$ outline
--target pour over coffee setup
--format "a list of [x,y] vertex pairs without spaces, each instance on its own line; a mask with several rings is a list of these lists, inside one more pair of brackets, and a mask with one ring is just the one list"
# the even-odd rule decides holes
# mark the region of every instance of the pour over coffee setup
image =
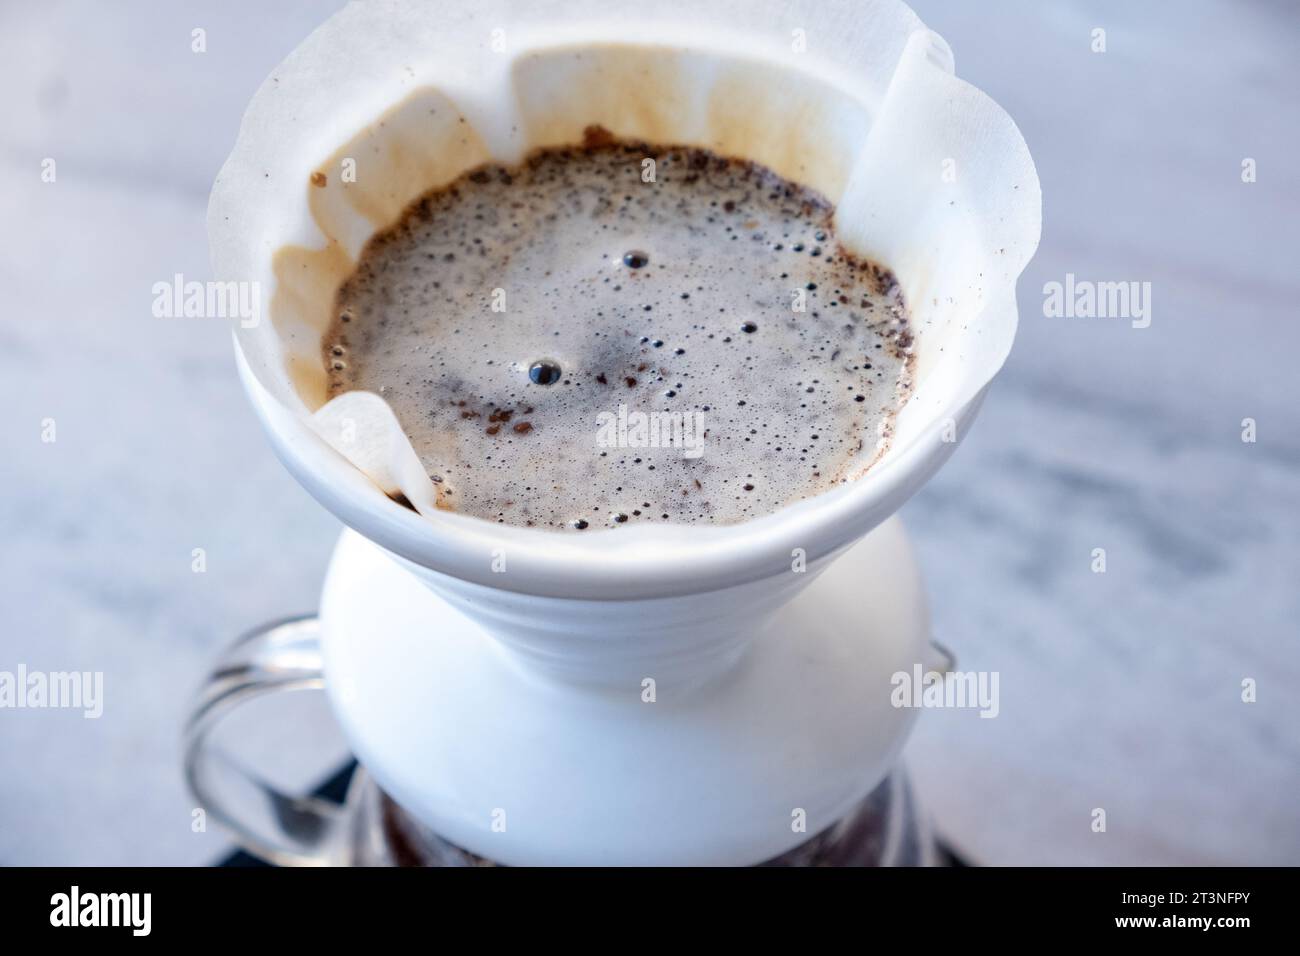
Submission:
[[[1039,242],[1040,194],[1032,160],[1013,122],[987,97],[955,76],[951,50],[902,3],[732,2],[627,5],[580,3],[351,4],[316,31],[273,72],[254,98],[209,203],[209,231],[216,278],[258,283],[263,321],[234,331],[239,376],[279,458],[309,493],[348,526],[334,550],[316,617],[275,623],[230,647],[199,696],[187,733],[186,770],[198,802],[252,852],[283,865],[572,865],[909,865],[935,862],[930,831],[901,771],[900,754],[919,711],[891,703],[891,676],[951,665],[931,642],[921,575],[897,510],[944,462],[967,432],[1015,337],[1015,283]],[[860,476],[769,514],[731,525],[638,524],[574,533],[498,524],[439,508],[427,474],[382,397],[355,392],[327,402],[321,344],[337,292],[368,242],[422,195],[487,162],[515,164],[535,149],[580,144],[592,127],[629,142],[684,144],[750,160],[828,197],[843,246],[892,270],[912,311],[914,382],[879,461],[867,441]],[[278,793],[212,746],[211,730],[248,699],[321,687],[360,767],[343,806]]]

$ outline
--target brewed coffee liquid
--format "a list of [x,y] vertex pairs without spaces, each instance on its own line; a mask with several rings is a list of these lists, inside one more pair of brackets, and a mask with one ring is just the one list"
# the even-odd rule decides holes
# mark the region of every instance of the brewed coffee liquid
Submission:
[[885,447],[895,413],[908,388],[911,336],[899,287],[887,270],[845,254],[834,238],[831,206],[820,196],[757,165],[697,149],[608,144],[538,151],[519,167],[483,166],[415,204],[396,227],[372,240],[338,295],[335,321],[323,343],[331,396],[356,388],[376,392],[389,401],[434,483],[440,507],[509,524],[578,530],[640,522],[734,523],[767,513],[861,475]]

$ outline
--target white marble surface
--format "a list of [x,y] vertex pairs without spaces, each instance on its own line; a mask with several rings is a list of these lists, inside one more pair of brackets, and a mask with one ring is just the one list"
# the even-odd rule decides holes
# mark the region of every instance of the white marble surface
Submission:
[[[928,574],[937,634],[968,668],[1001,673],[1001,716],[983,721],[970,711],[925,714],[908,759],[943,833],[982,863],[1300,863],[1300,662],[1300,433],[1296,375],[1300,177],[1300,7],[1279,3],[915,2],[918,12],[953,45],[959,73],[989,92],[1018,119],[1038,163],[1045,199],[1044,244],[1021,284],[1022,325],[1016,348],[968,442],[904,513]],[[337,525],[286,476],[266,446],[235,381],[227,330],[214,321],[153,319],[150,286],[177,273],[206,274],[205,195],[256,84],[336,2],[86,2],[0,5],[0,281],[7,292],[0,328],[4,453],[0,463],[0,666],[105,671],[105,717],[92,721],[72,712],[0,711],[0,863],[201,863],[223,852],[218,833],[194,834],[179,772],[179,726],[187,697],[218,648],[244,627],[312,606]],[[1147,330],[1120,321],[1044,318],[1041,287],[1070,273],[1089,279],[1151,281],[1154,319]],[[322,743],[288,715],[266,744],[289,775],[305,776]],[[1242,157],[1258,160],[1259,182],[1240,182]],[[190,29],[207,29],[208,52],[190,52]],[[1240,442],[1242,418],[1258,420],[1258,443]],[[1242,678],[1258,680],[1258,703],[1240,702]],[[1107,833],[1090,832],[1092,808],[1107,808]],[[1092,28],[1107,29],[1108,52],[1089,51]],[[1108,573],[1091,573],[1091,550],[1107,549]],[[57,160],[57,183],[40,182],[43,158]],[[194,547],[207,549],[207,573],[191,573]],[[43,418],[57,420],[57,442],[40,442]]]

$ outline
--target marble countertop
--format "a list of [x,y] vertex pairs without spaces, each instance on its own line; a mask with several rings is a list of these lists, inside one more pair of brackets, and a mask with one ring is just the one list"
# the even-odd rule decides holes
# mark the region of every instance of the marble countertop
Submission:
[[[927,712],[906,754],[941,833],[977,863],[1300,864],[1300,659],[1300,405],[1296,382],[1300,155],[1300,8],[1276,3],[914,2],[919,14],[952,44],[959,74],[987,91],[1019,122],[1037,162],[1044,192],[1044,242],[1021,282],[1019,340],[972,433],[949,464],[903,511],[926,572],[936,634],[966,668],[1000,672],[1001,713],[991,721],[969,711]],[[179,770],[179,729],[188,698],[218,649],[244,628],[313,607],[337,526],[276,463],[236,381],[227,327],[216,321],[153,319],[151,285],[176,273],[206,276],[205,204],[212,178],[232,144],[244,104],[265,75],[337,2],[134,2],[111,8],[88,1],[0,6],[0,278],[8,299],[0,322],[2,590],[1,668],[104,671],[105,716],[91,721],[72,711],[0,711],[0,864],[206,863],[227,849],[219,832],[195,833]],[[1152,283],[1152,324],[1140,330],[1123,321],[1045,317],[1042,286],[1067,277]],[[287,776],[310,780],[340,744],[317,731],[318,703],[265,721],[264,744]],[[1107,808],[1107,832],[1091,832],[1094,807]],[[1256,160],[1259,181],[1242,183],[1242,159]],[[207,52],[191,52],[193,28],[207,30]],[[1242,419],[1257,421],[1258,441],[1241,441]],[[1242,679],[1257,681],[1257,702],[1241,701]],[[1093,29],[1106,29],[1107,52],[1091,52]],[[1107,573],[1092,572],[1093,549],[1106,549]],[[192,571],[192,549],[205,549],[206,572]],[[41,181],[44,159],[57,161],[55,183]],[[45,420],[55,420],[57,441],[41,441]]]

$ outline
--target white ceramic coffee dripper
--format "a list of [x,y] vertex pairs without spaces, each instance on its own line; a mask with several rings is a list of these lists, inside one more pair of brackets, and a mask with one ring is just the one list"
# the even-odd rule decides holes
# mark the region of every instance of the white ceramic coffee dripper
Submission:
[[[891,770],[915,713],[890,706],[890,675],[932,661],[919,578],[895,510],[933,474],[964,435],[1015,334],[1015,280],[1038,244],[1040,196],[1031,160],[1013,123],[985,96],[953,76],[949,48],[900,3],[811,4],[721,0],[612,14],[609,2],[489,3],[447,10],[406,3],[353,4],[312,35],[261,88],[214,190],[209,220],[217,276],[262,283],[266,321],[237,333],[241,377],[279,456],[303,485],[350,528],[337,549],[322,598],[319,647],[332,707],[362,765],[410,815],[460,848],[503,863],[754,863],[782,854],[843,817]],[[838,234],[850,249],[889,265],[901,281],[916,331],[916,384],[887,453],[857,481],[766,517],[729,527],[629,526],[577,535],[503,526],[427,508],[427,480],[404,437],[380,416],[364,421],[361,446],[341,441],[325,400],[319,347],[334,292],[366,240],[422,193],[489,159],[511,163],[534,147],[576,142],[595,123],[624,138],[698,145],[756,160],[836,201]],[[330,861],[329,842],[293,827],[258,836],[226,810],[219,789],[230,773],[207,758],[204,733],[231,701],[272,687],[320,684],[314,639],[243,650],[251,677],[209,695],[194,724],[188,767],[205,804],[266,854],[285,861]],[[277,801],[277,818],[311,822],[317,806]],[[399,491],[425,514],[395,503]]]

